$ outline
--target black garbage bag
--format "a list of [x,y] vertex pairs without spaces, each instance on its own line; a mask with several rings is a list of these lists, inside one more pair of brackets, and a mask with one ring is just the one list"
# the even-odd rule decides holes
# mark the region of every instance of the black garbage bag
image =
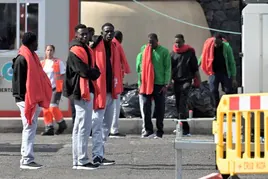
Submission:
[[129,91],[134,90],[138,88],[138,85],[137,84],[133,84],[129,85],[128,84],[124,84],[124,90],[121,94],[121,101],[120,105],[121,103],[120,108],[120,114],[119,118],[125,118],[124,111],[122,107],[122,101],[124,97]]
[[141,117],[139,102],[139,98],[138,91],[139,90],[135,89],[127,92],[123,97],[121,103],[122,112],[124,117],[129,118]]
[[178,117],[177,108],[176,110],[176,105],[175,94],[174,96],[171,92],[169,95],[168,93],[165,101],[165,118],[176,118]]
[[188,108],[192,110],[193,110],[193,117],[214,117],[215,115],[216,110],[215,109],[215,101],[213,97],[213,95],[210,91],[209,86],[207,81],[205,81],[201,83],[200,88],[193,88],[189,91],[188,100]]
[[124,90],[121,95],[121,97],[125,95],[127,92],[138,88],[138,85],[137,84],[133,84],[129,85],[128,84],[124,84]]

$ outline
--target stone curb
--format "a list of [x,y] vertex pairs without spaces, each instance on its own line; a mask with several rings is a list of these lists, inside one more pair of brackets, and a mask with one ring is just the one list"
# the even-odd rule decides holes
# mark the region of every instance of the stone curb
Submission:
[[[119,130],[121,133],[132,134],[140,134],[141,132],[142,123],[142,119],[138,118],[120,118],[119,121]],[[0,118],[0,132],[3,133],[21,133],[22,129],[22,125],[21,120],[20,118]],[[191,130],[191,134],[199,134],[212,135],[212,121],[189,121],[189,123]],[[175,122],[173,120],[175,119],[165,119],[164,122],[164,130],[166,134],[171,134],[175,130],[176,126]],[[71,133],[72,131],[72,122],[71,118],[65,118],[68,128],[65,133]],[[38,133],[39,133],[44,130],[44,127],[43,118],[39,118],[38,123],[38,130],[37,128]],[[155,119],[153,119],[154,128],[155,126]],[[57,128],[56,124],[54,128]]]

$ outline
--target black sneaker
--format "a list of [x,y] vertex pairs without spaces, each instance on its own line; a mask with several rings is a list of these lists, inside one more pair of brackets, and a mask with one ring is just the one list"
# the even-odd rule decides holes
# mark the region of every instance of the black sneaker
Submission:
[[154,138],[157,139],[161,139],[163,135],[157,134],[156,134]]
[[56,132],[55,133],[56,135],[60,135],[61,134],[67,129],[67,125],[65,121],[66,120],[63,120],[59,123],[58,124],[59,126]]
[[142,134],[142,138],[154,138],[155,136],[156,135],[152,132],[146,132]]
[[97,156],[97,158],[96,156],[93,160],[93,165],[99,166],[100,164],[101,166],[102,160],[101,158]]
[[111,134],[110,132],[109,137],[112,138],[123,138],[127,136],[124,134],[119,133]]
[[20,169],[39,169],[43,166],[34,162],[32,162],[28,164],[22,164],[20,165]]
[[[79,165],[75,168],[78,170],[93,170],[99,168],[97,167],[100,167],[95,165],[90,162],[88,163],[83,165]],[[73,169],[75,169],[74,166]]]
[[114,160],[110,160],[103,158],[102,163],[102,165],[107,166],[116,164],[115,163],[115,161]]
[[46,126],[45,129],[45,131],[40,134],[43,136],[53,136],[54,134],[54,127],[52,126]]

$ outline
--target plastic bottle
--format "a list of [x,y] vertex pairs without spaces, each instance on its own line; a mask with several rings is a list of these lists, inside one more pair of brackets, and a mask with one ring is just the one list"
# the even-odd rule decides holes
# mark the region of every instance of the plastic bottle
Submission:
[[176,139],[180,139],[182,136],[182,122],[180,121],[178,121],[176,125]]
[[189,110],[189,119],[193,118],[193,111],[191,110]]

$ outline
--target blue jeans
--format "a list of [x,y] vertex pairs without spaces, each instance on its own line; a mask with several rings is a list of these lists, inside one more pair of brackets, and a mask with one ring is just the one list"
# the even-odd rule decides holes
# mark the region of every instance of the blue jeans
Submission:
[[222,88],[226,95],[227,94],[233,94],[232,81],[232,79],[227,76],[229,75],[222,73],[215,73],[214,75],[210,75],[209,78],[209,84],[210,90],[212,93],[214,97],[216,106],[217,107],[220,100],[219,93],[219,84],[221,84]]

